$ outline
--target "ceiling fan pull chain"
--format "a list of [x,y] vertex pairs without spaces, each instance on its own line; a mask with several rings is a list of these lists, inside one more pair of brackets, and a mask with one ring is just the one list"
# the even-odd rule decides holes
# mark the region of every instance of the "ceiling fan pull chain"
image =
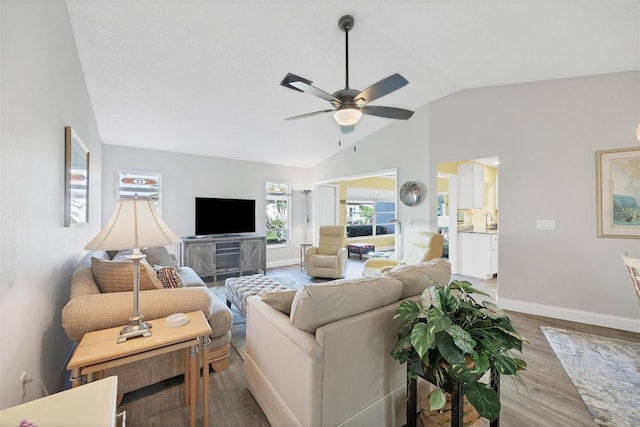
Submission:
[[349,46],[348,39],[349,29],[347,26],[345,29],[345,42],[346,46],[345,50],[346,54],[346,58],[345,62],[346,68],[346,80],[345,78],[346,84],[346,88],[348,91],[349,87]]

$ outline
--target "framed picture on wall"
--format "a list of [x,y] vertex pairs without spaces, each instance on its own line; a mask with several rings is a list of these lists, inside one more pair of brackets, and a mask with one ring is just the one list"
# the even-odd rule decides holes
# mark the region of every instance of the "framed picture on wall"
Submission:
[[116,187],[117,191],[116,198],[147,198],[151,199],[158,212],[162,214],[162,188],[161,184],[162,180],[160,173],[156,172],[130,171],[128,170],[117,170],[117,180]]
[[72,128],[68,126],[65,129],[65,213],[64,218],[66,227],[80,224],[87,223],[89,218],[89,176],[90,154],[87,148]]
[[631,238],[640,238],[640,148],[634,147],[601,151],[596,152],[597,192],[598,237]]

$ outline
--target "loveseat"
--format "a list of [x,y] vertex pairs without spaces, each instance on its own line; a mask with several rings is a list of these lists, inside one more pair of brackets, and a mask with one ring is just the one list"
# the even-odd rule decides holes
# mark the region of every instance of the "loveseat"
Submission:
[[401,300],[408,298],[419,299],[423,289],[434,284],[443,285],[450,281],[450,263],[438,258],[422,264],[397,266],[379,277],[366,277],[305,285],[296,290],[251,296],[247,299],[246,352],[244,367],[246,385],[273,426],[403,426],[406,418],[406,368],[390,356],[403,322],[393,319],[395,310]]
[[[175,257],[170,255],[165,247],[146,250],[148,262],[141,263],[141,288],[138,307],[146,320],[161,319],[178,312],[202,311],[212,329],[209,362],[216,372],[228,368],[229,361],[232,317],[230,309],[209,290],[204,283],[191,268],[177,266]],[[127,325],[133,309],[133,291],[104,292],[107,286],[113,287],[126,286],[132,290],[132,268],[126,275],[113,271],[122,256],[112,258],[107,251],[93,251],[87,253],[77,265],[71,280],[70,299],[62,311],[62,325],[68,337],[78,343],[86,332]],[[184,356],[182,352],[173,352],[107,370],[106,375],[118,375],[118,396],[184,373]],[[179,275],[182,288],[165,288],[167,281],[163,285],[154,274],[153,265],[169,266]]]

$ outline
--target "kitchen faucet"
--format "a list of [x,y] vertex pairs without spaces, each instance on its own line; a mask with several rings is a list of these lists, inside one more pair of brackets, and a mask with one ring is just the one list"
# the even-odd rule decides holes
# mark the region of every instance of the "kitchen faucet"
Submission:
[[485,229],[488,229],[489,225],[493,222],[493,217],[491,213],[489,212],[487,212],[485,216]]

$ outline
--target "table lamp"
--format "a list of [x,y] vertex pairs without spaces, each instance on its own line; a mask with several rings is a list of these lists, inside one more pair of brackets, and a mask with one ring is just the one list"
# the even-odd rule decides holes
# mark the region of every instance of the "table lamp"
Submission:
[[134,271],[133,284],[133,314],[129,319],[130,323],[122,329],[117,343],[125,342],[128,338],[151,336],[150,326],[142,321],[144,317],[139,311],[139,262],[146,257],[140,252],[140,248],[164,246],[182,241],[167,227],[150,198],[136,198],[129,199],[118,199],[113,213],[110,219],[101,231],[85,246],[84,250],[125,250],[132,249],[133,253],[127,257],[133,262]]

